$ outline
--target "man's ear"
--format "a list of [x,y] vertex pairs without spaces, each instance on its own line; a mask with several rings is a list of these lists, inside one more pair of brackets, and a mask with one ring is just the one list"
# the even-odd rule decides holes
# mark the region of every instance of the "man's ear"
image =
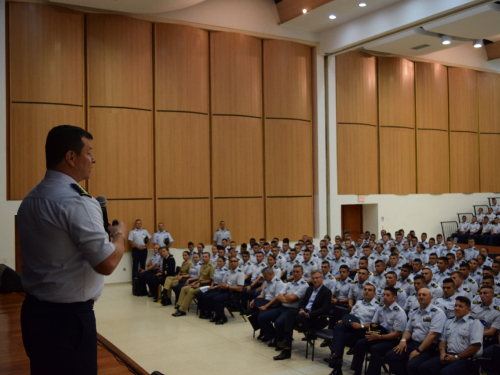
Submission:
[[65,158],[66,162],[72,167],[76,166],[75,165],[75,160],[77,155],[76,154],[74,151],[68,150],[65,156]]

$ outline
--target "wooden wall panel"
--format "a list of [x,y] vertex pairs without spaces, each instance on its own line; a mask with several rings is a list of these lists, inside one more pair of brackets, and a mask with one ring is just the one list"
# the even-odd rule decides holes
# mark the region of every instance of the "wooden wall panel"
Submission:
[[479,109],[479,131],[483,133],[500,133],[500,74],[496,73],[489,73],[477,72],[477,86]]
[[84,123],[83,108],[74,106],[13,103],[10,107],[11,120],[10,139],[10,200],[22,200],[32,188],[44,177],[46,169],[45,158],[45,141],[49,130],[58,125],[68,124],[83,127]]
[[128,17],[118,15],[87,13],[87,57],[88,89],[88,106],[124,107],[131,108],[152,109],[152,23]]
[[97,163],[93,171],[93,177],[89,182],[89,189],[93,195],[104,195],[108,198],[122,199],[131,198],[153,198],[153,144],[152,115],[151,111],[117,109],[113,108],[89,108],[88,129],[94,136],[93,147]]
[[281,239],[288,237],[291,242],[295,242],[305,234],[314,236],[313,201],[313,197],[297,197],[293,198],[268,198],[266,212],[267,234],[267,238],[277,237]]
[[[142,227],[146,229],[149,233],[152,236],[156,230],[154,219],[154,213],[153,200],[108,200],[107,204],[108,218],[111,223],[115,219],[124,222],[129,231],[135,227],[135,221],[139,218],[142,222]],[[126,251],[132,251],[127,239],[126,244]]]
[[462,132],[450,132],[450,167],[451,193],[474,193],[479,192],[479,163],[478,134]]
[[9,7],[9,23],[10,83],[10,99],[13,101],[72,104],[83,105],[84,55],[84,14],[66,8],[35,4],[10,2]]
[[379,194],[378,156],[377,126],[343,124],[337,124],[337,158],[338,194]]
[[336,73],[337,123],[350,123],[378,125],[377,99],[377,66],[376,57],[365,53],[353,51],[336,56]]
[[270,118],[286,118],[307,120],[311,120],[311,48],[308,46],[292,42],[280,40],[264,40],[263,45],[264,87],[264,99],[265,117]]
[[500,175],[498,166],[498,162],[500,159],[500,134],[480,134],[480,168],[481,192],[500,192]]
[[212,165],[213,197],[240,197],[263,196],[263,177],[264,173],[263,158],[263,148],[262,119],[234,116],[214,116],[212,122]]
[[212,114],[229,114],[262,117],[262,43],[261,39],[241,34],[225,32],[210,32],[211,78],[212,102]]
[[415,142],[415,131],[412,129],[381,127],[380,132],[380,194],[416,194]]
[[[264,237],[265,230],[264,225],[264,198],[236,198],[234,199],[213,199],[213,209],[212,232],[213,234],[219,227],[220,220],[224,220],[228,229],[230,230],[233,240],[239,244],[243,242],[247,243],[251,237],[257,238]],[[267,237],[270,237],[268,232]]]
[[156,134],[155,138],[157,198],[172,198],[203,197],[208,198],[210,194],[210,148],[209,119],[208,115],[186,113],[158,112],[156,119]]
[[166,228],[171,234],[174,240],[174,247],[179,248],[186,248],[189,241],[196,243],[201,242],[207,245],[212,243],[213,234],[210,227],[210,199],[167,199],[165,200],[157,200],[157,222],[163,222]]
[[476,72],[470,69],[460,68],[452,68],[448,68],[449,82],[449,113],[450,131],[469,131],[478,132],[478,105]]
[[416,109],[416,125],[418,129],[438,129],[448,131],[448,71],[446,67],[442,65],[433,63],[415,62],[415,69]]
[[156,57],[155,68],[155,105],[157,110],[182,111],[208,113],[209,93],[209,35],[207,31],[189,26],[161,23],[157,23],[155,27],[155,53]]
[[265,146],[266,154],[265,158],[266,188],[266,196],[290,196],[307,195],[309,196],[313,194],[313,181],[312,138],[311,123],[305,121],[283,120],[266,120],[265,129]]
[[397,57],[378,57],[378,80],[379,100],[378,104],[379,112],[379,125],[384,126],[395,126],[411,128],[415,128],[415,101],[414,78],[414,63],[408,60]]
[[431,130],[417,130],[417,192],[420,194],[442,194],[450,192],[449,175],[449,140],[447,131]]

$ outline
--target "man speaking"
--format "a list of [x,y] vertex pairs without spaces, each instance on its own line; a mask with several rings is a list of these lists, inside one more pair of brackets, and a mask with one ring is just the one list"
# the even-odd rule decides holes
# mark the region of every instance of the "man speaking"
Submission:
[[92,153],[92,135],[83,129],[68,125],[61,125],[50,130],[45,145],[47,170],[44,179],[25,197],[18,211],[19,234],[22,257],[22,284],[27,294],[21,310],[21,321],[23,341],[30,363],[32,374],[97,374],[97,335],[93,303],[99,298],[104,286],[104,275],[112,274],[124,254],[124,239],[127,235],[124,223],[109,228],[113,239],[111,244],[103,225],[103,216],[99,203],[77,183],[89,179],[93,165],[96,161]]

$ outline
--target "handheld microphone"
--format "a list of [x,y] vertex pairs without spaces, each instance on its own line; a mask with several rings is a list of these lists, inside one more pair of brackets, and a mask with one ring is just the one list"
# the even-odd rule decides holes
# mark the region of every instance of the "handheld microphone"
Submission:
[[106,204],[107,206],[107,201],[106,197],[102,196],[98,196],[96,199],[99,203],[100,204],[103,215],[103,223],[105,231],[109,234],[110,234],[110,232],[108,228],[109,225],[107,211]]

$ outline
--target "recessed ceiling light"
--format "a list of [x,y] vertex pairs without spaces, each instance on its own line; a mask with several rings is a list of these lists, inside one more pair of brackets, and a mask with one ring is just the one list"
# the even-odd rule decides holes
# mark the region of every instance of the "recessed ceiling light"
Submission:
[[330,16],[329,14],[329,19],[336,19],[337,18],[336,15],[332,14]]
[[473,41],[473,44],[474,48],[481,48],[483,46],[482,41],[481,39],[477,39]]
[[446,35],[443,35],[441,36],[442,44],[447,45],[451,44],[451,39],[450,37]]
[[364,2],[360,2],[362,3],[359,3],[359,7],[365,7],[368,5]]
[[303,8],[305,9],[302,10],[305,15],[307,13],[307,9]]

